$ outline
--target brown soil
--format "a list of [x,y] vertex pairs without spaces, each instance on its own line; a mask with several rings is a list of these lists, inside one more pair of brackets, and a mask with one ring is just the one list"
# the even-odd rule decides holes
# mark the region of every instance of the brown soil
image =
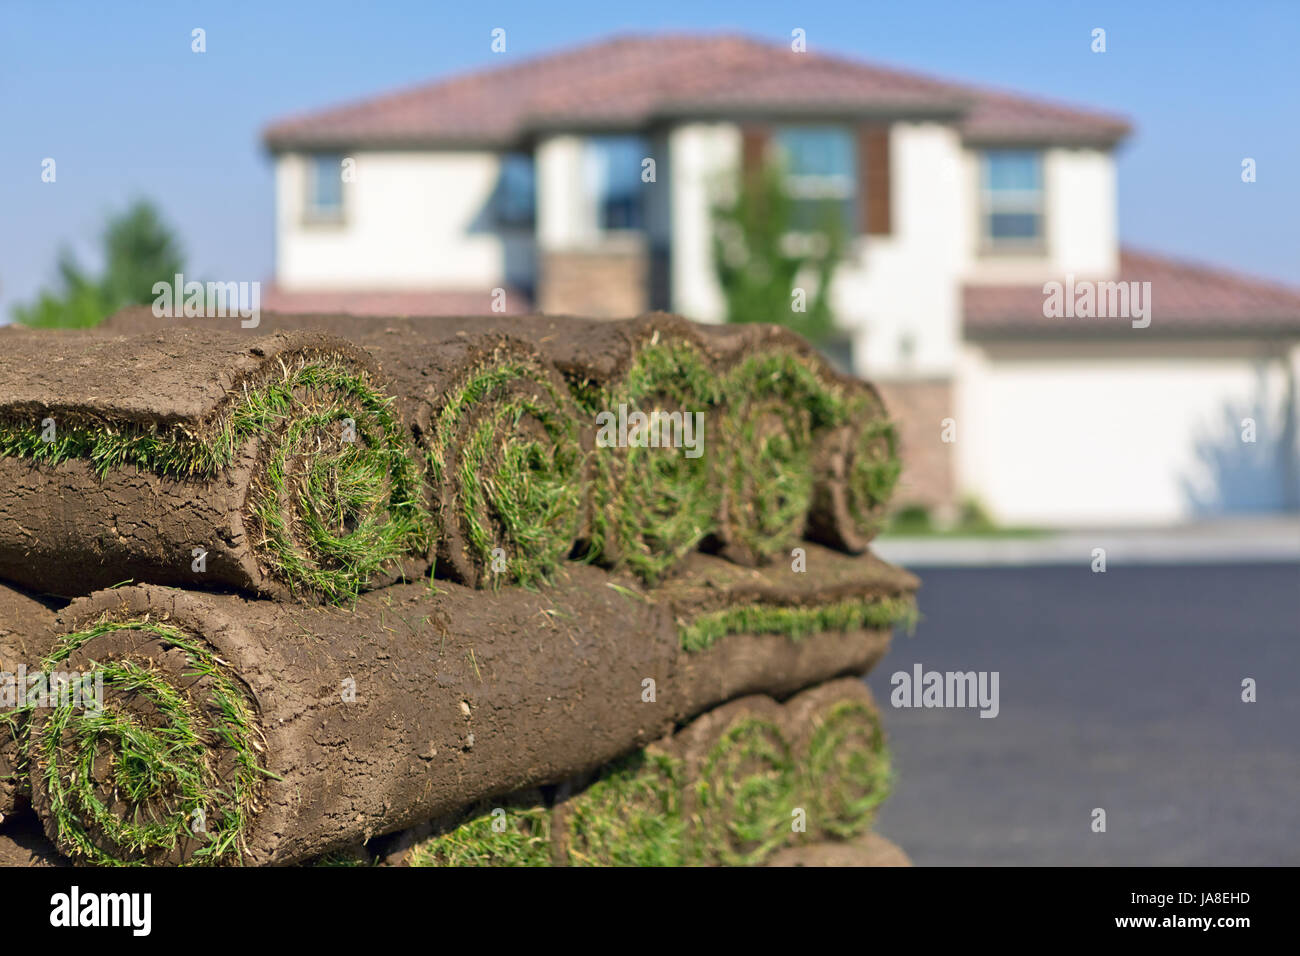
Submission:
[[0,867],[65,867],[72,864],[61,855],[45,835],[38,819],[28,811],[5,819],[0,830]]
[[872,831],[861,836],[844,842],[831,841],[781,849],[774,854],[764,865],[771,867],[909,867],[913,864],[904,851],[895,844]]
[[[55,612],[42,603],[8,586],[0,584],[0,672],[11,675],[16,683],[19,666],[35,671],[52,644]],[[26,778],[17,773],[20,739],[26,729],[0,720],[0,823],[25,802],[28,790]],[[0,705],[0,713],[8,708]]]

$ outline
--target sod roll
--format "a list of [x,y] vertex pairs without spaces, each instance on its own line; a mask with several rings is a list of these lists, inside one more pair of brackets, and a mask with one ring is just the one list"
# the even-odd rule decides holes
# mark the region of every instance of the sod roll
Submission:
[[[148,586],[118,588],[75,601],[62,613],[47,667],[96,674],[103,682],[104,708],[95,714],[65,706],[29,715],[28,763],[33,804],[60,850],[75,858],[100,863],[287,863],[319,855],[456,811],[497,794],[562,782],[662,736],[739,685],[780,692],[868,666],[885,651],[888,626],[792,633],[778,629],[720,634],[709,647],[690,648],[682,640],[692,607],[637,588],[636,578],[568,561],[550,586],[487,593],[454,584],[404,584],[361,595],[350,610],[282,603]],[[746,653],[746,642],[763,648],[764,654]],[[739,674],[722,673],[743,661]]]
[[803,339],[778,325],[746,324],[698,327],[727,369],[724,381],[729,412],[727,428],[735,438],[729,443],[731,463],[727,467],[730,494],[717,531],[724,553],[733,560],[750,564],[788,549],[799,536],[854,554],[863,552],[883,521],[885,510],[901,470],[895,430],[877,390],[872,385],[832,369]]
[[[599,412],[703,414],[701,453],[696,459],[655,447],[596,448],[591,520],[585,526],[588,555],[610,565],[627,565],[651,582],[660,579],[698,543],[745,564],[763,563],[787,551],[801,535],[849,553],[861,553],[879,528],[900,470],[896,432],[874,387],[835,371],[800,337],[776,325],[699,325],[662,312],[616,322],[551,316],[476,316],[410,320],[329,315],[263,315],[263,329],[323,329],[368,344],[441,341],[463,330],[513,336],[528,342],[564,374],[590,429]],[[160,321],[144,308],[114,315],[109,328],[137,331],[156,327]],[[633,431],[619,428],[620,440]]]
[[591,430],[584,430],[566,382],[535,343],[494,331],[437,333],[433,330],[400,324],[388,330],[361,330],[353,335],[379,363],[421,455],[426,486],[425,497],[437,543],[437,574],[474,587],[540,583],[573,551],[588,487],[586,468]]
[[[861,680],[846,679],[820,685],[781,704],[766,695],[747,696],[710,711],[678,731],[589,775],[561,785],[550,808],[540,793],[513,794],[475,806],[457,818],[434,826],[435,832],[396,857],[414,866],[482,865],[663,866],[764,864],[792,851],[865,834],[890,788],[889,757],[873,700]],[[832,743],[844,751],[831,765],[820,751]],[[849,805],[832,795],[848,790],[861,796]],[[831,741],[824,727],[829,723],[840,729]]]
[[0,374],[0,576],[39,590],[69,596],[133,579],[205,587],[231,587],[271,596],[337,603],[427,565],[430,546],[421,501],[420,474],[409,436],[369,354],[340,339],[309,331],[245,337],[208,329],[179,328],[129,337],[6,333]]

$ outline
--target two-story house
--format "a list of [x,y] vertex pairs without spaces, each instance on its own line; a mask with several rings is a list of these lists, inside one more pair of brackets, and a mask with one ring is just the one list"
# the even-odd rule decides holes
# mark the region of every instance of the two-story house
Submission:
[[[658,35],[622,37],[397,93],[276,122],[265,132],[276,176],[276,276],[265,302],[272,308],[414,315],[541,311],[620,317],[659,307],[707,322],[726,317],[713,263],[713,208],[743,170],[778,157],[795,204],[838,204],[850,237],[831,299],[842,338],[830,350],[851,370],[878,383],[903,427],[906,468],[900,498],[947,510],[971,495],[1002,521],[1059,524],[1158,522],[1229,511],[1295,509],[1300,503],[1296,421],[1300,371],[1300,291],[1123,250],[1118,242],[1115,149],[1129,130],[1123,119],[734,36]],[[1075,282],[1151,282],[1149,321],[1052,314],[1046,283],[1060,283],[1073,304]],[[1254,442],[1242,441],[1242,419],[1256,421]]]

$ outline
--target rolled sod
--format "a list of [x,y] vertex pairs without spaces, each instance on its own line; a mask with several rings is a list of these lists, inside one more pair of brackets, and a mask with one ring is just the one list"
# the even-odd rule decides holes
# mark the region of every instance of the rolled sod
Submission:
[[29,759],[33,802],[52,840],[70,857],[100,863],[288,863],[318,855],[461,808],[489,794],[567,777],[660,734],[673,718],[667,703],[641,703],[641,680],[670,673],[674,637],[648,606],[607,589],[598,569],[576,565],[570,585],[543,596],[521,588],[486,593],[448,584],[437,595],[421,584],[400,585],[361,596],[352,609],[328,609],[144,586],[101,592],[68,606],[55,664],[104,673],[105,712],[97,717],[62,708],[33,716]]
[[[836,839],[855,839],[869,830],[875,810],[889,793],[889,758],[872,698],[861,681],[850,679],[820,685],[781,704],[763,695],[748,696],[713,709],[674,733],[589,775],[560,786],[546,819],[546,800],[539,794],[514,794],[481,804],[465,818],[418,842],[402,859],[412,865],[544,865],[548,842],[550,864],[580,866],[758,865]],[[846,728],[834,741],[845,751],[830,769],[819,753],[828,723]],[[848,789],[863,795],[857,803],[846,804],[828,795]]]
[[586,465],[590,440],[563,377],[532,342],[491,331],[449,333],[440,339],[428,330],[401,324],[393,329],[354,335],[380,363],[423,458],[429,508],[437,539],[438,574],[475,587],[540,583],[573,551],[587,491]]
[[[667,733],[741,683],[779,692],[859,668],[884,652],[888,628],[810,631],[796,641],[784,633],[727,633],[703,650],[685,648],[680,631],[692,608],[637,589],[637,578],[567,561],[551,585],[486,592],[450,583],[402,584],[361,595],[350,609],[308,606],[148,586],[117,588],[74,601],[59,617],[60,640],[44,665],[103,676],[105,706],[98,714],[63,706],[29,715],[28,765],[33,804],[60,850],[75,858],[100,863],[291,863],[462,810],[482,799],[581,776]],[[722,672],[740,662],[740,675]],[[750,641],[764,652],[745,652]]]
[[715,534],[720,552],[734,562],[751,565],[761,563],[789,550],[801,537],[814,496],[814,451],[820,438],[841,425],[844,411],[841,389],[827,381],[817,363],[789,351],[752,351],[745,354],[726,373],[722,384],[726,408],[721,424],[723,450],[719,461],[722,489],[722,506]]
[[369,354],[341,339],[309,331],[245,337],[210,329],[179,328],[130,337],[12,332],[3,336],[4,361],[0,368],[0,515],[0,576],[48,593],[71,596],[132,579],[191,586],[236,588],[270,596],[337,603],[427,565],[430,548],[421,501],[420,471],[409,436]]
[[814,491],[804,532],[807,538],[852,554],[862,553],[883,524],[888,503],[901,473],[897,428],[887,417],[883,402],[873,388],[867,387],[850,398],[846,405],[843,424],[834,429],[819,442],[814,460]]
[[[342,336],[367,350],[378,363],[420,450],[429,487],[425,497],[437,539],[438,573],[469,585],[536,584],[572,552],[589,490],[586,469],[592,429],[585,427],[564,379],[546,355],[545,336],[513,335],[517,325],[497,317],[415,320],[265,314],[259,328],[293,332],[309,330]],[[171,320],[157,319],[147,307],[121,311],[107,322],[109,330],[144,331]],[[191,318],[183,324],[194,326],[213,321]]]
[[25,686],[20,686],[19,678],[35,674],[53,642],[56,613],[44,604],[6,585],[0,584],[0,822],[26,801],[28,788],[23,759],[26,734],[26,721],[13,714],[19,693],[25,693]]
[[[726,365],[730,431],[736,438],[727,472],[735,503],[725,510],[718,530],[723,553],[733,560],[751,564],[784,549],[799,535],[853,554],[861,553],[878,530],[901,469],[895,429],[876,388],[868,383],[836,371],[799,336],[777,325],[699,326],[699,330]],[[756,440],[764,453],[755,455]]]
[[[624,563],[650,581],[657,580],[700,541],[738,562],[759,563],[786,549],[801,534],[835,548],[859,554],[878,529],[900,470],[896,434],[874,387],[836,371],[799,336],[776,325],[700,325],[662,312],[615,321],[551,316],[486,316],[416,319],[264,314],[263,329],[322,329],[372,345],[397,341],[434,342],[464,332],[501,334],[526,340],[561,370],[590,425],[599,411],[704,412],[703,455],[690,460],[661,448],[601,449],[593,456],[595,501],[585,535],[589,556],[608,564]],[[116,314],[109,327],[140,332],[159,323],[146,308]]]
[[460,821],[447,827],[444,832],[416,842],[400,862],[416,867],[430,867],[504,865],[542,867],[551,864],[551,815],[539,790],[511,795],[508,800],[482,802],[459,815]]

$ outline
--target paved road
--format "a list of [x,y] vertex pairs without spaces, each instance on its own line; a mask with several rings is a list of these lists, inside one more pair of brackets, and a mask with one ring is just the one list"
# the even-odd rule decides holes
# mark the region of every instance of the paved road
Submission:
[[[879,831],[902,846],[919,865],[1030,864],[1143,865],[1300,864],[1300,564],[1129,566],[1095,575],[1083,567],[925,569],[920,604],[924,618],[913,637],[898,636],[890,654],[867,680],[883,710],[899,780],[877,823]],[[892,708],[890,675],[920,663],[929,671],[999,671],[1000,714],[983,720],[975,710]],[[1258,703],[1241,703],[1241,681],[1250,676],[1258,683]],[[1098,806],[1107,811],[1107,833],[1091,833],[1091,811]]]

